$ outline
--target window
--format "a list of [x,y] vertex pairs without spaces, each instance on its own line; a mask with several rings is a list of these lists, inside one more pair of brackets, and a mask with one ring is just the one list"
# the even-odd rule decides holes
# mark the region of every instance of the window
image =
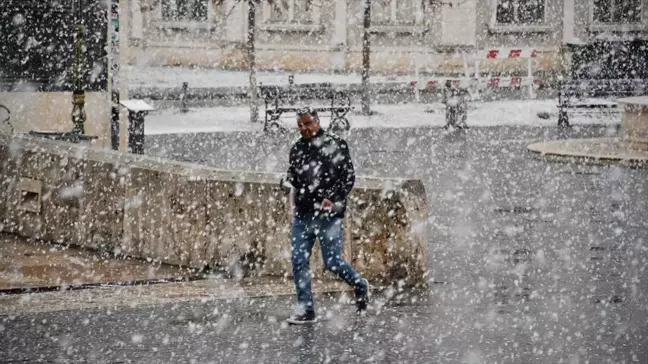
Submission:
[[545,11],[545,0],[497,0],[496,15],[496,21],[498,24],[511,25],[516,25],[539,24],[544,23]]
[[593,19],[595,23],[637,23],[641,22],[641,0],[594,0]]
[[419,17],[417,17],[421,10],[418,5],[421,0],[377,0],[372,3],[372,25],[414,25],[419,21]]
[[319,5],[314,4],[312,0],[274,0],[270,6],[270,18],[267,20],[272,23],[285,23],[308,24],[313,23],[313,13],[314,7]]
[[162,0],[162,19],[166,21],[206,21],[208,18],[208,0]]

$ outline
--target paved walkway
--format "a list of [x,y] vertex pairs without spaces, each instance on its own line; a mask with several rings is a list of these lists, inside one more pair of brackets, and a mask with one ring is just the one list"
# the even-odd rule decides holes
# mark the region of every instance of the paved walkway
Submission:
[[[95,288],[80,290],[64,290],[26,294],[12,294],[0,296],[0,315],[21,315],[48,312],[64,312],[76,310],[99,309],[113,309],[122,306],[132,307],[173,304],[195,301],[205,302],[217,300],[229,300],[237,298],[244,298],[249,299],[273,296],[290,296],[294,294],[294,286],[292,280],[273,277],[261,277],[247,278],[240,280],[228,279],[218,276],[210,276],[198,281],[131,285],[127,286],[115,285],[105,285]],[[315,280],[313,284],[313,291],[317,293],[345,292],[350,289],[340,282]]]
[[152,281],[166,279],[170,280],[193,276],[194,273],[169,265],[151,264],[131,259],[115,259],[110,253],[102,254],[68,247],[64,245],[30,242],[25,239],[0,233],[0,291],[23,289],[62,287],[76,287],[104,283],[128,282],[137,281]]
[[[261,297],[245,294],[226,296],[214,288],[157,285],[151,289],[175,297],[168,299],[134,287],[115,289],[112,298],[95,298],[100,304],[80,310],[66,302],[69,311],[32,309],[5,314],[0,320],[0,358],[5,361],[81,363],[355,363],[509,363],[513,364],[578,363],[648,363],[648,286],[645,273],[648,269],[648,169],[624,169],[617,166],[584,166],[547,162],[530,157],[525,147],[533,142],[556,139],[614,136],[615,128],[589,126],[560,131],[556,128],[505,127],[472,129],[465,133],[446,133],[438,128],[354,130],[347,136],[359,175],[420,177],[425,183],[430,205],[431,280],[437,282],[424,294],[399,296],[389,290],[375,297],[376,306],[369,316],[357,318],[344,294],[317,297],[319,312],[326,320],[313,327],[287,327],[282,321],[291,311],[294,296]],[[269,136],[252,133],[207,133],[176,136],[148,136],[146,149],[153,154],[204,163],[223,168],[284,172],[292,136]],[[53,294],[8,297],[4,307],[26,306],[41,299],[45,308],[64,298]],[[101,291],[71,292],[77,294]]]

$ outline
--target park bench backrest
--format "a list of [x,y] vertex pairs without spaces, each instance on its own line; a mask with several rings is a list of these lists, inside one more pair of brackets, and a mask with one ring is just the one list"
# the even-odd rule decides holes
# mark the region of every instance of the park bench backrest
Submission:
[[272,104],[278,99],[279,103],[288,106],[287,104],[294,104],[302,101],[317,100],[330,100],[335,91],[331,84],[304,84],[289,86],[261,86],[260,91],[265,103]]

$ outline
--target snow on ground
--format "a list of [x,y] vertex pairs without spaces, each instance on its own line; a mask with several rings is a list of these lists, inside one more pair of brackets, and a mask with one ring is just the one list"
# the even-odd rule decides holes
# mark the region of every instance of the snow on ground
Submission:
[[[127,68],[125,74],[130,87],[157,87],[164,88],[181,87],[183,82],[188,82],[188,86],[197,88],[210,87],[243,87],[249,85],[249,71],[235,71],[205,68],[170,67],[154,67],[132,66]],[[257,74],[257,81],[265,85],[288,85],[288,75],[294,74],[294,84],[315,83],[352,84],[361,83],[361,75],[354,73],[343,74],[335,73],[294,73],[282,71],[270,72],[260,70]],[[408,83],[413,80],[413,76],[384,76],[372,75],[371,83],[401,82]]]
[[177,109],[165,109],[159,112],[153,112],[148,115],[145,120],[145,134],[149,135],[158,134],[195,133],[202,132],[222,132],[245,131],[253,131],[262,129],[262,123],[253,124],[249,122],[249,109],[242,107],[217,107],[215,108],[200,108],[192,109],[186,113],[182,113]]
[[[245,107],[216,107],[212,108],[195,108],[184,114],[175,109],[165,109],[151,113],[146,119],[145,133],[149,135],[159,134],[213,132],[260,131],[263,127],[263,122],[253,124],[249,122],[249,109]],[[540,126],[552,126],[557,124],[556,100],[514,100],[489,102],[472,103],[468,115],[468,125],[472,127],[502,126],[509,125]],[[376,111],[377,115],[367,116],[361,115],[356,111],[352,111],[348,117],[352,128],[400,128],[423,127],[442,127],[445,123],[444,108],[443,104],[401,104],[399,105],[373,105],[372,110]],[[574,125],[583,124],[616,124],[620,122],[620,113],[596,113],[592,114],[570,114],[570,120]],[[294,113],[282,117],[282,122],[286,127],[296,128],[296,119]],[[322,125],[328,126],[331,118],[326,113],[321,116]],[[550,118],[542,119],[536,115],[541,112],[550,113]],[[260,107],[260,118],[264,118],[264,108]]]

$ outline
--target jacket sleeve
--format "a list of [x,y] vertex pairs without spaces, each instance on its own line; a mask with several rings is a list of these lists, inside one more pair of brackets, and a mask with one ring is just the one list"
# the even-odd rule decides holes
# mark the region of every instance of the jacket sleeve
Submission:
[[296,167],[297,161],[297,152],[295,147],[291,148],[291,150],[289,156],[289,166],[287,171],[286,180],[289,183],[295,188],[300,188],[297,185],[298,178],[297,177],[297,171]]
[[335,174],[334,181],[328,193],[329,199],[334,202],[342,202],[348,197],[355,183],[355,172],[348,145],[345,140],[339,140],[339,154],[334,158],[333,162],[335,165]]

